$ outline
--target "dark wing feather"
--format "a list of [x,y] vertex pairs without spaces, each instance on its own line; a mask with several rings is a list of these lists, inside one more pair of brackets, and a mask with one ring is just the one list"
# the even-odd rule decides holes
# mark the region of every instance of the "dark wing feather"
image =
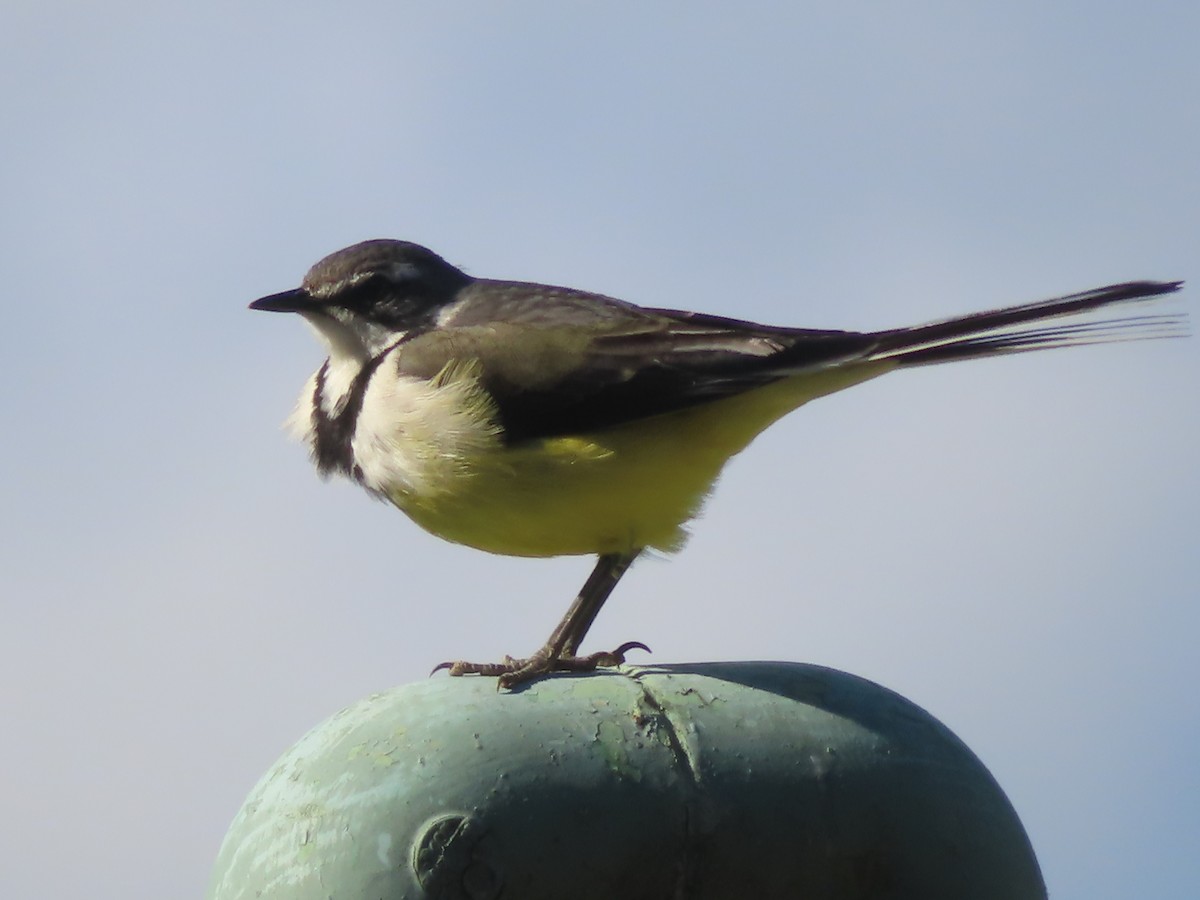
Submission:
[[509,442],[592,431],[730,396],[803,371],[869,360],[887,360],[904,367],[1082,344],[1176,336],[1185,333],[1185,315],[1140,315],[1045,326],[1046,320],[1084,315],[1115,305],[1147,300],[1179,290],[1179,282],[1133,282],[1026,305],[984,312],[919,326],[869,333],[785,328],[696,313],[643,308],[600,295],[533,284],[475,280],[440,317],[436,328],[412,334],[397,350],[400,373],[432,379],[454,360],[474,360],[496,405],[496,414]]
[[636,307],[601,295],[531,284],[477,281],[435,329],[413,335],[398,349],[399,372],[432,379],[450,360],[476,360],[483,381],[494,401],[506,439],[510,442],[588,432],[718,399],[766,384],[800,368],[816,367],[865,354],[875,339],[858,333],[778,328],[721,317]]

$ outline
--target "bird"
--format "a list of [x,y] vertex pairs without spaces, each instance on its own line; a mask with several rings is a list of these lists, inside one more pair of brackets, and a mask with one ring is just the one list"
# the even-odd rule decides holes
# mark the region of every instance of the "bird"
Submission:
[[[288,423],[323,477],[344,476],[398,508],[435,536],[484,551],[520,557],[596,555],[595,568],[546,642],[530,655],[492,663],[444,662],[433,670],[498,677],[498,688],[510,688],[557,671],[585,671],[618,665],[641,641],[584,656],[578,650],[600,610],[633,561],[646,551],[677,552],[727,462],[776,421],[808,402],[900,369],[1048,349],[1183,335],[1187,317],[1135,307],[1180,290],[1180,281],[1131,281],[1050,299],[912,326],[869,332],[782,327],[690,311],[644,307],[600,294],[554,285],[473,277],[424,246],[403,240],[376,239],[337,250],[312,266],[299,287],[252,301],[253,310],[295,313],[304,319],[326,345],[328,356],[308,382]],[[1126,315],[1095,316],[1122,304]]]

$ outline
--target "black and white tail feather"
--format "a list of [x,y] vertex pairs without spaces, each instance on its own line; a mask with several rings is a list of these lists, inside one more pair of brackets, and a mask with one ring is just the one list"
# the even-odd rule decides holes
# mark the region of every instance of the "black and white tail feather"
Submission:
[[1182,314],[1153,314],[1083,321],[1037,328],[1021,327],[1069,316],[1082,315],[1115,305],[1149,300],[1178,290],[1183,282],[1136,281],[1107,286],[1084,292],[1018,306],[986,311],[918,326],[874,333],[878,343],[869,356],[874,359],[896,359],[904,366],[914,366],[1072,346],[1178,337],[1185,333],[1187,318]]

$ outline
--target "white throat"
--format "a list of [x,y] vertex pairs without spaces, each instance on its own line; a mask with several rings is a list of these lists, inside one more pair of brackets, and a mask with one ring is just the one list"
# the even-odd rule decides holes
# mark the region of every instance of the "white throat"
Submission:
[[295,408],[286,423],[287,430],[295,437],[311,445],[315,439],[314,409],[318,408],[329,417],[336,416],[345,406],[356,379],[375,353],[382,352],[386,346],[388,337],[396,337],[382,328],[355,318],[334,318],[323,313],[302,314],[304,319],[330,351],[324,366],[307,381]]

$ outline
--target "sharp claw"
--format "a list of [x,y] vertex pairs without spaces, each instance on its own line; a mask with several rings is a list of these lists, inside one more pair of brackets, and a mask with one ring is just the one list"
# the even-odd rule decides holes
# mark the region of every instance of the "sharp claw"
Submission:
[[439,671],[444,669],[449,670],[453,667],[453,663],[448,660],[437,665],[432,669],[427,677],[432,677]]
[[635,649],[639,649],[648,653],[654,652],[646,645],[639,641],[630,641],[622,644],[613,651],[612,655],[624,662],[624,656],[630,650]]

